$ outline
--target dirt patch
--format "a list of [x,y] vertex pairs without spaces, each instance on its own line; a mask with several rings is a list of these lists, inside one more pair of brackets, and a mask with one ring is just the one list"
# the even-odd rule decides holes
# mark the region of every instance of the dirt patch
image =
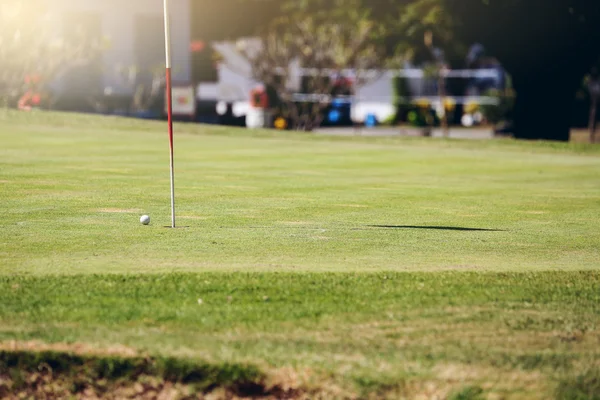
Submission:
[[332,397],[321,395],[319,390],[308,390],[303,386],[307,376],[288,370],[266,375],[252,365],[234,364],[210,364],[187,359],[140,357],[134,350],[120,346],[109,349],[98,349],[85,345],[46,344],[39,342],[5,342],[0,349],[0,399],[42,398],[46,399],[63,398],[86,399],[210,399],[214,400],[229,399],[315,399]]
[[104,380],[99,380],[93,383],[88,382],[89,378],[82,375],[69,377],[63,376],[56,376],[48,372],[41,372],[8,376],[0,376],[0,397],[9,400],[36,398],[37,399],[50,399],[69,398],[90,400],[95,399],[163,399],[203,398],[189,396],[189,389],[184,385],[174,384],[157,380],[147,377],[140,381],[127,383],[111,384]]
[[143,211],[144,210],[136,209],[130,209],[110,208],[103,208],[98,210],[98,212],[105,213],[139,213]]
[[222,187],[224,188],[242,190],[257,190],[260,188],[253,186],[235,185],[226,185]]
[[[333,397],[317,392],[307,392],[295,389],[284,389],[280,387],[274,387],[264,391],[260,385],[253,386],[225,387],[208,388],[191,384],[176,383],[152,376],[141,376],[135,381],[124,380],[118,381],[111,381],[104,379],[98,379],[82,374],[56,375],[49,371],[41,371],[32,373],[4,374],[0,372],[0,398],[10,400],[29,398],[49,399],[68,398],[87,400],[114,399],[136,399],[149,400],[168,399],[189,400],[194,399],[215,400],[261,399],[266,400],[287,399],[291,400],[302,399],[325,399]],[[334,396],[338,398],[351,398]]]
[[324,241],[331,240],[331,237],[321,236],[313,236],[314,239],[320,240]]

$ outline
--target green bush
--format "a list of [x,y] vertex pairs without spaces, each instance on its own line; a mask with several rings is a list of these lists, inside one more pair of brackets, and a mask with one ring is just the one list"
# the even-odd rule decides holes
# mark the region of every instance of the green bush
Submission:
[[515,104],[515,96],[513,91],[509,89],[506,90],[490,89],[484,95],[498,99],[498,105],[481,104],[479,108],[486,120],[492,124],[496,124],[505,121],[509,118],[509,115]]

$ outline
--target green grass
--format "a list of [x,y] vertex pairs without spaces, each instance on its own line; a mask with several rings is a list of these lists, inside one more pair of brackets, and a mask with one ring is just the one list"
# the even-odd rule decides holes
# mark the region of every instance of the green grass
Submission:
[[[257,137],[221,128],[181,127],[176,138],[176,184],[178,224],[189,228],[171,232],[162,227],[170,224],[168,145],[162,124],[76,117],[70,126],[68,117],[35,116],[31,122],[10,116],[1,129],[2,233],[0,272],[26,274],[117,273],[216,270],[296,270],[345,271],[457,269],[500,270],[594,269],[598,266],[600,235],[597,225],[600,202],[600,157],[596,147],[591,154],[528,144],[510,145],[456,141],[315,139],[298,135],[265,134]],[[152,215],[152,225],[144,228],[137,221],[142,212]],[[460,231],[427,227],[491,229],[487,231]],[[381,226],[416,226],[421,229],[387,228]]]
[[[66,343],[74,349],[83,344],[105,352],[117,344],[140,355],[195,365],[203,388],[230,385],[232,375],[256,380],[263,375],[279,384],[326,393],[325,398],[356,394],[366,397],[439,396],[457,399],[477,399],[496,394],[508,398],[598,398],[600,323],[600,147],[582,144],[526,143],[507,140],[471,141],[412,138],[346,138],[177,124],[175,143],[177,211],[179,229],[166,229],[170,223],[168,145],[164,124],[124,119],[48,113],[22,114],[0,111],[0,353],[0,379],[3,359],[14,359],[13,342],[34,350],[43,344]],[[143,371],[169,380],[169,369],[149,369]],[[153,218],[149,227],[137,221],[144,212]]]

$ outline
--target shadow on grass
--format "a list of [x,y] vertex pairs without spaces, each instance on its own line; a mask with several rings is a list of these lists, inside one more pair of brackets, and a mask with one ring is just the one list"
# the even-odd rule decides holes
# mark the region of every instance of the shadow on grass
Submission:
[[462,227],[436,226],[423,226],[401,225],[366,225],[371,228],[392,229],[413,229],[436,230],[461,231],[470,231],[493,232],[505,232],[505,230],[495,229],[472,228]]
[[[171,384],[191,385],[195,391],[207,393],[216,388],[222,388],[231,394],[231,398],[238,396],[244,397],[271,396],[278,398],[288,398],[295,392],[282,387],[265,384],[265,376],[256,366],[241,364],[210,364],[204,362],[166,357],[126,357],[83,355],[58,351],[12,351],[0,350],[0,398],[5,398],[9,390],[17,389],[25,393],[34,394],[31,398],[48,397],[55,398],[53,391],[69,388],[73,395],[83,393],[88,389],[94,393],[112,391],[143,381],[143,377],[153,377]],[[54,383],[57,388],[47,385],[40,388],[37,384],[38,378],[46,382]],[[161,382],[153,384],[161,386],[148,388],[154,390],[162,390]],[[12,384],[8,387],[2,384],[3,380]]]

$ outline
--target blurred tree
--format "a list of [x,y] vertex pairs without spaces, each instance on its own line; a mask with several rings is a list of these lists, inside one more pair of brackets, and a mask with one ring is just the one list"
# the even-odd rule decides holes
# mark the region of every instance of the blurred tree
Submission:
[[[161,115],[164,109],[164,95],[166,87],[166,79],[164,71],[164,65],[160,65],[142,68],[134,65],[126,66],[117,66],[116,71],[121,85],[131,90],[132,95],[129,107],[128,112],[136,114],[137,113],[149,112]],[[145,75],[146,79],[139,79],[141,75]]]
[[40,105],[50,102],[48,90],[48,85],[53,82],[58,75],[70,66],[83,63],[99,53],[101,38],[95,38],[96,42],[90,42],[90,38],[74,35],[67,37],[60,35],[59,29],[60,23],[54,19],[48,4],[45,0],[3,0],[0,4],[0,103],[4,106],[15,106],[21,97],[33,90],[42,97]]
[[[386,36],[385,25],[377,23],[370,10],[362,5],[360,0],[310,0],[291,3],[285,8],[287,15],[279,18],[267,27],[260,36],[260,44],[256,46],[243,46],[239,49],[250,62],[253,78],[273,88],[280,103],[280,107],[296,129],[312,130],[322,122],[324,109],[331,103],[331,96],[335,87],[345,78],[350,78],[354,90],[372,80],[377,78],[389,61],[384,40]],[[305,76],[300,85],[293,84],[297,67],[311,69],[309,76]],[[308,95],[303,98],[298,97],[298,92]],[[311,9],[316,4],[321,5],[316,9]]]
[[[444,5],[441,0],[365,0],[355,1],[353,5],[335,0],[296,0],[282,3],[282,12],[287,13],[300,11],[306,13],[314,13],[325,10],[335,10],[341,7],[356,7],[369,11],[369,17],[380,26],[385,34],[383,40],[386,44],[387,55],[390,56],[399,54],[418,63],[433,61],[430,47],[424,44],[423,39],[426,32],[431,32],[434,39],[433,46],[443,49],[447,60],[451,63],[463,63],[466,47],[454,34],[454,28],[452,16],[445,11]],[[259,0],[245,0],[249,1],[261,1]]]
[[[235,40],[239,38],[254,35],[258,29],[271,23],[273,19],[282,15],[282,0],[192,0],[190,4],[192,19],[191,34],[193,41],[201,41],[209,44],[214,41]],[[208,45],[203,49],[192,53],[192,70],[193,80],[198,82],[205,81],[217,81],[217,71],[215,67],[215,58],[220,56],[213,51],[212,46]]]
[[[410,55],[412,60],[419,64],[424,62],[435,61],[431,49],[438,49],[443,50],[445,61],[450,64],[463,64],[467,48],[463,42],[459,40],[454,33],[454,22],[452,16],[445,11],[443,2],[439,0],[412,0],[400,3],[396,8],[394,18],[388,22],[394,25],[394,39],[397,44],[397,51]],[[432,42],[424,43],[423,38],[428,35]]]
[[596,143],[596,132],[598,116],[598,109],[600,106],[600,61],[592,69],[590,74],[586,77],[585,81],[590,99],[589,121],[590,143]]
[[[387,26],[389,35],[386,39],[391,52],[402,55],[414,64],[421,66],[431,74],[425,74],[430,78],[436,79],[436,85],[440,99],[440,105],[448,102],[445,93],[449,90],[455,92],[462,92],[466,90],[466,80],[449,80],[444,77],[444,71],[453,67],[460,67],[464,65],[467,46],[454,33],[454,22],[452,16],[447,13],[441,0],[389,0],[378,2],[371,2],[370,6],[376,15],[380,16]],[[444,132],[448,135],[449,111],[445,107],[439,109],[440,117]],[[461,113],[461,105],[452,109]],[[397,116],[402,113],[399,106]]]
[[488,48],[502,63],[511,75],[517,95],[514,114],[515,137],[523,139],[542,139],[560,141],[568,141],[570,137],[571,107],[582,78],[590,69],[600,50],[600,1],[583,0],[441,0],[454,23],[457,35],[467,41],[478,41]]

